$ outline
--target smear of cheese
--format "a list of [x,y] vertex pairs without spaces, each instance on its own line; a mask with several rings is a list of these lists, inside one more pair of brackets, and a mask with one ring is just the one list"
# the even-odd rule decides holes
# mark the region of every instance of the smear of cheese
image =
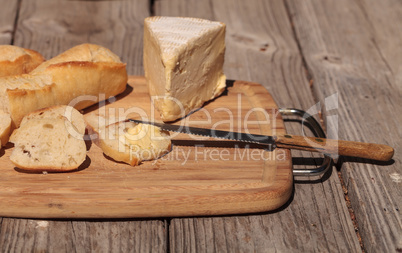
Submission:
[[158,141],[166,139],[166,136],[163,135],[161,129],[152,125],[146,124],[137,124],[136,126],[128,129],[127,128],[126,132],[120,137],[124,139],[120,141],[124,143],[128,146],[132,146],[139,150],[154,149],[158,149]]
[[200,107],[206,102],[220,95],[226,87],[226,77],[223,73],[223,68],[225,48],[225,24],[196,18],[166,17],[149,17],[145,19],[144,40],[144,65],[145,75],[154,104],[164,121],[173,121],[186,115],[190,112]]

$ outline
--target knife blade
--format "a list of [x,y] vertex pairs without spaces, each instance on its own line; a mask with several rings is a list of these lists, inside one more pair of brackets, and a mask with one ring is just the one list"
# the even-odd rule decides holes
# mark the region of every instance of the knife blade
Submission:
[[206,137],[210,137],[214,138],[238,141],[257,144],[268,145],[275,145],[275,137],[266,135],[262,135],[246,133],[227,131],[221,130],[192,127],[181,125],[174,125],[163,123],[154,122],[131,119],[129,120],[136,123],[148,124],[153,125],[159,127],[163,130],[173,132],[188,134]]
[[287,134],[274,136],[245,133],[195,127],[180,125],[175,125],[149,121],[145,121],[133,119],[128,119],[133,122],[153,125],[159,127],[163,130],[168,131],[214,138],[238,141],[250,143],[266,145],[272,150],[277,147],[282,148],[303,150],[322,153],[330,155],[336,155],[351,156],[373,160],[388,161],[393,157],[394,151],[392,147],[386,145],[342,140],[337,140],[322,138],[302,136],[292,135]]

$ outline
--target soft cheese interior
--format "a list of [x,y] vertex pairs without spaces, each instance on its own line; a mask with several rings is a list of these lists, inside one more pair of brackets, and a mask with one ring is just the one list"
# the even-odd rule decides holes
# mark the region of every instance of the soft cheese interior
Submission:
[[223,68],[225,48],[225,24],[196,18],[162,17],[150,17],[145,19],[144,46],[144,63],[145,75],[154,104],[164,121],[173,121],[186,115],[193,110],[199,108],[206,102],[220,95],[225,90],[226,77],[223,73]]

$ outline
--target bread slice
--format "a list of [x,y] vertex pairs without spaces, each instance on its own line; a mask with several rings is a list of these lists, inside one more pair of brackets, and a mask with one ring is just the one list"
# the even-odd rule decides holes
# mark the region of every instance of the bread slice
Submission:
[[[83,135],[85,132],[85,128],[83,116],[78,111],[71,107],[59,106],[31,113],[24,118],[20,127],[14,131],[9,140],[14,144],[14,148],[9,158],[18,168],[31,171],[37,171],[58,172],[75,170],[86,160],[86,147]],[[69,110],[73,111],[71,121],[61,114]]]
[[102,116],[94,114],[90,114],[85,117],[87,124],[88,131],[91,135],[91,137],[95,144],[103,150],[104,154],[116,161],[124,162],[132,166],[138,165],[144,161],[157,159],[168,153],[171,149],[171,142],[169,133],[160,129],[161,128],[146,124],[139,124],[129,121],[124,121],[114,122],[116,118],[106,119]]
[[11,120],[10,115],[0,111],[0,148],[5,145],[8,141],[11,129]]
[[7,45],[0,45],[0,77],[8,76],[19,75],[31,72],[34,69],[39,65],[45,61],[44,57],[39,53],[33,50],[22,48],[17,46]]
[[86,124],[83,115],[77,110],[70,106],[64,105],[57,105],[59,106],[54,106],[42,109],[32,112],[24,117],[22,121],[21,120],[21,125],[25,124],[28,121],[34,119],[53,119],[62,116],[66,119],[71,122],[77,131],[78,134],[83,135],[85,134]]
[[23,117],[33,111],[55,105],[70,105],[77,109],[82,109],[103,100],[116,95],[124,91],[126,87],[128,77],[126,70],[126,64],[122,63],[117,55],[113,54],[110,50],[100,46],[89,44],[82,44],[71,49],[43,63],[30,73],[18,76],[0,78],[0,109],[11,114],[13,124],[18,127]]

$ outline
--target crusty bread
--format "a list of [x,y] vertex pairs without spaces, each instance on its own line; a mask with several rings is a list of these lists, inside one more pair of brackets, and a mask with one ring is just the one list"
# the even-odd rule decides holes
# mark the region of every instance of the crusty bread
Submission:
[[0,111],[0,147],[6,145],[6,144],[8,141],[11,129],[11,119],[9,115]]
[[0,45],[0,77],[18,75],[24,74],[30,72],[43,62],[45,61],[44,57],[39,53],[33,50],[22,48],[17,46],[7,45]]
[[171,140],[168,132],[164,131],[157,127],[145,124],[139,124],[129,121],[124,121],[114,122],[118,118],[106,119],[102,116],[95,114],[90,114],[85,116],[85,120],[87,123],[88,132],[95,144],[103,150],[104,154],[116,161],[124,162],[132,166],[139,165],[142,161],[153,160],[159,158],[167,153],[171,150]]
[[30,73],[18,76],[0,78],[0,110],[10,113],[13,124],[17,127],[24,116],[33,111],[55,105],[70,105],[78,109],[82,109],[103,100],[116,95],[124,91],[126,87],[128,77],[126,70],[126,65],[120,61],[118,56],[114,54],[109,50],[100,46],[88,44],[83,44],[70,49],[63,53],[43,63]]
[[94,44],[81,44],[70,49],[56,56],[49,60],[44,62],[32,71],[32,74],[40,73],[46,70],[51,65],[69,62],[91,62],[98,63],[102,62],[111,63],[122,63],[119,57],[108,49]]
[[[14,131],[9,140],[14,144],[14,148],[10,156],[11,161],[20,169],[35,171],[40,171],[57,172],[75,170],[83,163],[86,157],[86,146],[83,137],[85,130],[83,115],[73,108],[65,106],[57,106],[31,113],[24,118],[20,127]],[[71,121],[62,115],[70,114],[69,110],[73,116]]]
[[[45,61],[44,57],[39,53],[33,50],[22,48],[17,46],[7,45],[0,45],[0,77],[20,75],[25,74],[30,72],[39,65]],[[9,114],[3,111],[3,107],[0,105],[0,147],[5,145],[8,141],[11,130],[11,119]],[[0,99],[2,99],[3,98],[0,94]]]

